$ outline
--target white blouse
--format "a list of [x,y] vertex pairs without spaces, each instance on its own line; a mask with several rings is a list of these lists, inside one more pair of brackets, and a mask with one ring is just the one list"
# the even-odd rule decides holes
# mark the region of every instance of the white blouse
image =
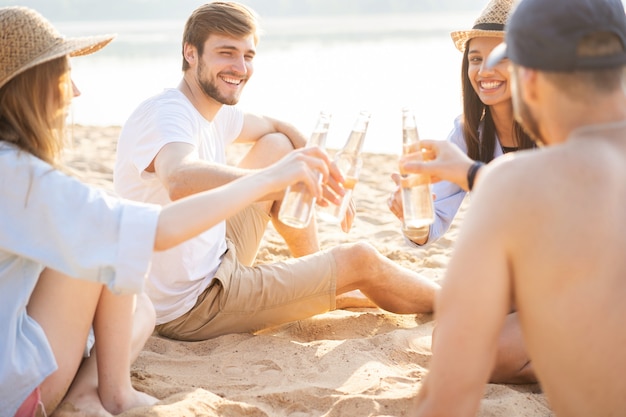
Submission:
[[65,175],[48,164],[8,143],[0,141],[0,409],[11,417],[25,399],[46,377],[56,370],[56,362],[43,330],[26,312],[26,306],[40,274],[46,266],[73,277],[103,283],[115,293],[141,293],[149,269],[160,206],[121,200],[104,191],[86,185],[72,177]]

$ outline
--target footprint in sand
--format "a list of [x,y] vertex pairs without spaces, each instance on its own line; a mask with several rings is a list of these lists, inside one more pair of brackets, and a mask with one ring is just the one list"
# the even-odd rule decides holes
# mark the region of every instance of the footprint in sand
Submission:
[[241,366],[231,365],[222,366],[221,373],[224,375],[231,378],[239,378],[244,377],[248,378],[252,376],[258,376],[262,375],[264,379],[276,378],[276,377],[280,378],[282,374],[282,368],[274,362],[270,360],[264,360],[249,364],[242,364]]

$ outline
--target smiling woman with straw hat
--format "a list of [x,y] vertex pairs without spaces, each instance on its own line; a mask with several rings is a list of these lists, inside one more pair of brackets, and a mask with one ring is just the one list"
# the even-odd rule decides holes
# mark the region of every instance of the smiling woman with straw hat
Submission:
[[[0,20],[1,29],[0,38],[1,42],[0,57],[0,87],[6,91],[17,90],[24,87],[22,82],[30,77],[18,77],[33,68],[32,74],[43,72],[35,68],[41,64],[57,61],[56,72],[65,71],[65,56],[77,56],[90,54],[99,50],[108,44],[115,36],[110,35],[76,38],[66,38],[59,34],[54,27],[34,10],[23,7],[9,7],[1,9]],[[36,141],[37,131],[41,121],[32,120],[36,113],[30,112],[26,106],[23,113],[12,113],[8,111],[4,113],[0,126],[0,133],[7,133],[4,128],[9,121],[14,122],[27,117],[32,131],[28,138],[20,138],[29,142],[21,144],[24,148],[47,162],[53,162],[61,146],[63,119],[57,118],[55,128],[59,129],[56,142],[50,143],[43,141],[33,144],[30,140]],[[7,101],[11,95],[7,93],[3,95]],[[11,141],[11,135],[1,139]],[[24,101],[31,97],[22,97]],[[38,78],[44,77],[43,73]]]
[[[156,399],[134,390],[130,384],[131,336],[134,351],[138,351],[150,333],[154,319],[150,304],[143,296],[139,298],[133,324],[133,295],[115,296],[99,282],[110,281],[111,290],[137,292],[141,287],[141,269],[145,269],[151,250],[145,250],[125,267],[137,268],[136,283],[125,282],[122,264],[109,257],[123,244],[116,233],[102,233],[96,227],[126,228],[130,227],[150,241],[154,233],[155,210],[144,226],[123,226],[127,222],[110,221],[120,212],[105,209],[102,199],[83,185],[53,169],[59,167],[58,158],[63,146],[65,110],[72,97],[68,56],[86,55],[101,49],[113,39],[113,35],[67,39],[60,35],[51,24],[35,11],[24,7],[0,8],[0,316],[0,409],[4,415],[31,416],[44,409],[47,414],[53,413],[74,379],[69,398],[84,397],[71,406],[82,410],[120,412],[130,407],[155,403]],[[96,373],[95,354],[81,363],[87,336],[93,322],[101,367],[108,367],[109,372]],[[98,238],[91,244],[89,226]],[[73,280],[68,276],[80,277],[86,281]]]
[[19,74],[37,65],[66,55],[75,56],[87,55],[96,52],[108,44],[115,36],[109,35],[75,38],[66,38],[59,34],[56,30],[48,21],[41,19],[35,11],[21,7],[3,8],[2,15],[2,49],[0,53],[1,66],[0,79],[0,87]]
[[[70,78],[69,57],[89,54],[102,48],[113,39],[113,35],[79,38],[64,38],[37,12],[25,7],[0,7],[0,413],[4,416],[29,416],[49,414],[59,410],[78,415],[105,415],[118,414],[133,407],[153,404],[157,399],[133,389],[130,379],[130,364],[154,329],[155,311],[142,291],[153,251],[169,249],[209,229],[227,217],[231,210],[238,211],[266,194],[283,191],[290,183],[303,182],[319,197],[318,178],[320,171],[327,179],[330,165],[327,155],[315,147],[295,151],[270,167],[222,187],[179,200],[164,207],[118,199],[103,191],[94,189],[61,172],[59,158],[63,145],[63,131],[67,106],[77,92]],[[83,360],[86,341],[93,325],[96,353]]]
[[[486,69],[484,63],[491,50],[503,41],[505,24],[514,6],[515,0],[491,0],[483,9],[471,28],[452,32],[451,37],[455,46],[463,55],[461,67],[463,112],[454,122],[454,126],[446,141],[421,141],[422,145],[429,147],[438,157],[441,163],[413,161],[410,157],[405,158],[407,172],[419,172],[426,173],[443,180],[434,184],[432,193],[436,196],[435,205],[436,214],[434,223],[417,234],[405,237],[416,246],[431,243],[440,238],[449,228],[472,185],[476,172],[481,165],[508,152],[536,147],[534,143],[514,119],[507,63],[503,63],[491,69]],[[498,359],[491,377],[491,382],[525,383],[535,381],[522,341],[520,329],[515,315],[512,315],[501,339]],[[401,219],[402,202],[398,187],[388,201],[389,209]],[[451,164],[440,157],[444,155],[462,155],[462,164]],[[468,182],[467,172],[470,166],[474,166]],[[420,171],[411,171],[410,164],[419,167]],[[399,175],[394,173],[394,181],[399,182]]]

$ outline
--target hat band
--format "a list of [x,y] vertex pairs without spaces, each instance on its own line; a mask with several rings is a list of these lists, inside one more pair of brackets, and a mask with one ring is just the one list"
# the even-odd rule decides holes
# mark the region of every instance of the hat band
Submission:
[[476,30],[500,31],[504,31],[505,26],[504,24],[496,23],[482,23],[474,25],[473,29]]

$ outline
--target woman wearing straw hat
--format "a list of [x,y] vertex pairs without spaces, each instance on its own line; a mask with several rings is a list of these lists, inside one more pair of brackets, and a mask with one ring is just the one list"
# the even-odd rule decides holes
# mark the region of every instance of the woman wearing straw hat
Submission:
[[[535,148],[535,144],[514,119],[508,71],[505,63],[488,70],[483,66],[483,62],[494,47],[502,42],[504,35],[504,25],[515,0],[492,0],[485,6],[472,29],[452,32],[451,36],[456,48],[463,53],[461,77],[462,84],[463,112],[454,122],[454,127],[446,141],[453,143],[473,160],[485,163],[506,153],[522,149]],[[436,216],[435,223],[424,230],[421,236],[406,236],[417,245],[434,242],[448,230],[466,195],[467,186],[464,175],[457,183],[446,181],[439,182],[434,185]],[[388,202],[391,211],[401,219],[402,213],[402,203],[398,188]],[[452,177],[443,173],[442,177],[447,178]],[[398,183],[399,177],[394,174],[394,178]]]
[[[507,63],[502,63],[491,69],[486,69],[484,63],[492,49],[503,41],[505,24],[516,0],[491,0],[483,9],[471,29],[452,32],[451,36],[455,46],[463,54],[461,75],[463,104],[463,114],[456,119],[453,128],[446,141],[420,141],[424,148],[435,153],[461,154],[473,168],[469,177],[467,168],[457,171],[455,165],[437,164],[430,167],[429,174],[444,180],[434,184],[433,193],[436,197],[435,204],[436,214],[434,223],[417,234],[406,236],[408,242],[416,246],[434,242],[448,230],[474,180],[475,174],[481,165],[512,151],[535,148],[535,144],[514,119]],[[508,327],[502,336],[501,353],[492,377],[492,382],[515,382],[526,383],[535,381],[534,373],[531,369],[524,349],[515,315],[511,315]],[[402,201],[398,187],[388,201],[389,208],[398,218],[402,219]],[[402,159],[407,172],[421,172],[410,169],[413,165],[419,169],[421,160],[413,162],[410,155]],[[400,175],[393,174],[394,181],[399,185]],[[449,159],[441,158],[443,162]]]
[[[77,91],[70,78],[68,57],[91,54],[113,40],[113,35],[65,39],[37,12],[25,7],[6,7],[0,9],[0,411],[3,416],[35,416],[60,410],[98,416],[120,413],[133,407],[153,404],[157,399],[133,389],[130,379],[130,365],[154,329],[154,310],[146,297],[141,295],[153,251],[168,249],[208,229],[226,217],[230,210],[239,210],[265,194],[282,190],[292,182],[304,181],[317,196],[322,196],[317,179],[320,171],[327,178],[330,164],[326,155],[317,148],[296,151],[265,170],[225,186],[181,200],[164,207],[121,200],[88,186],[65,174],[58,158],[63,148],[63,134],[67,107]],[[95,334],[95,351],[83,361],[83,354],[91,325]]]

